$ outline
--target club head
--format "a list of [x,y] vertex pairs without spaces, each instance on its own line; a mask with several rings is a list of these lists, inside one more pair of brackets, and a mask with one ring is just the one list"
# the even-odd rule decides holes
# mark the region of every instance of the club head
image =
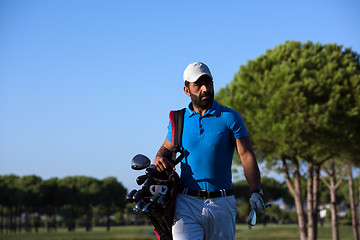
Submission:
[[148,215],[152,214],[151,213],[151,206],[150,208],[151,204],[152,203],[149,203],[147,204],[143,207],[142,212],[143,212]]
[[139,190],[135,193],[134,193],[133,197],[133,201],[135,202],[139,202],[141,199],[143,195],[143,190],[139,189],[141,190]]
[[148,178],[150,176],[146,175],[142,175],[138,177],[137,177],[136,181],[138,185],[142,185]]
[[136,189],[132,190],[132,191],[128,193],[127,198],[126,196],[127,201],[132,202],[134,202],[133,195],[134,197],[134,194],[138,191]]
[[146,168],[150,165],[151,162],[149,158],[144,155],[140,154],[136,154],[138,155],[134,156],[131,162],[131,168],[134,170],[142,170]]
[[256,225],[256,213],[255,209],[252,209],[249,214],[247,221],[249,225],[254,226]]
[[151,175],[153,173],[157,171],[156,166],[153,164],[149,165],[146,169],[145,172],[147,175]]
[[146,204],[146,202],[142,200],[138,202],[133,209],[134,212],[141,212],[145,206]]

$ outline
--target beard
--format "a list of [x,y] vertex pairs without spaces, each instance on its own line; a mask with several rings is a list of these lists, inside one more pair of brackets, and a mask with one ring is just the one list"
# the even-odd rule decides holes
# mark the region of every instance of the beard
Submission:
[[[192,102],[192,103],[196,108],[205,109],[209,109],[211,106],[213,102],[214,98],[214,93],[212,92],[206,92],[197,96],[193,94],[190,91],[190,95]],[[206,96],[208,98],[202,98]]]

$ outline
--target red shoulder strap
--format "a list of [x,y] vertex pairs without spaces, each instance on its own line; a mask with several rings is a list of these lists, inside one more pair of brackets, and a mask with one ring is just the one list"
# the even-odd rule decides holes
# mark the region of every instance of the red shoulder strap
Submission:
[[170,121],[171,125],[172,135],[172,146],[174,146],[175,140],[175,116],[174,118],[175,114],[175,111],[170,111],[169,116]]

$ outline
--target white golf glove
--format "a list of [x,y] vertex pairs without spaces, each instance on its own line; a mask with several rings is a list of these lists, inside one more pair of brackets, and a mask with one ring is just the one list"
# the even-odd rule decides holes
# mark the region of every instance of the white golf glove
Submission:
[[255,210],[259,215],[266,207],[266,206],[262,198],[262,195],[259,193],[255,193],[257,192],[253,193],[252,194],[249,200],[250,204],[252,209],[256,209]]

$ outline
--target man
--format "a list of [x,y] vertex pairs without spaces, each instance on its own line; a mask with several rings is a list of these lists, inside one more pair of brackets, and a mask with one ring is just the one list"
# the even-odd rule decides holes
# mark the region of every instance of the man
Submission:
[[[184,93],[191,98],[191,102],[185,112],[182,146],[185,156],[181,163],[181,176],[182,192],[177,195],[174,217],[174,224],[172,230],[174,240],[201,240],[230,239],[235,239],[235,217],[237,213],[236,202],[231,189],[232,185],[231,166],[235,147],[240,156],[246,178],[252,192],[250,204],[259,214],[265,207],[261,196],[260,183],[260,173],[245,124],[239,114],[234,110],[219,104],[214,100],[213,78],[208,67],[204,63],[196,62],[187,66],[184,72]],[[169,125],[167,137],[157,154],[154,163],[158,171],[163,171],[174,167],[166,158],[172,146],[172,131]]]

